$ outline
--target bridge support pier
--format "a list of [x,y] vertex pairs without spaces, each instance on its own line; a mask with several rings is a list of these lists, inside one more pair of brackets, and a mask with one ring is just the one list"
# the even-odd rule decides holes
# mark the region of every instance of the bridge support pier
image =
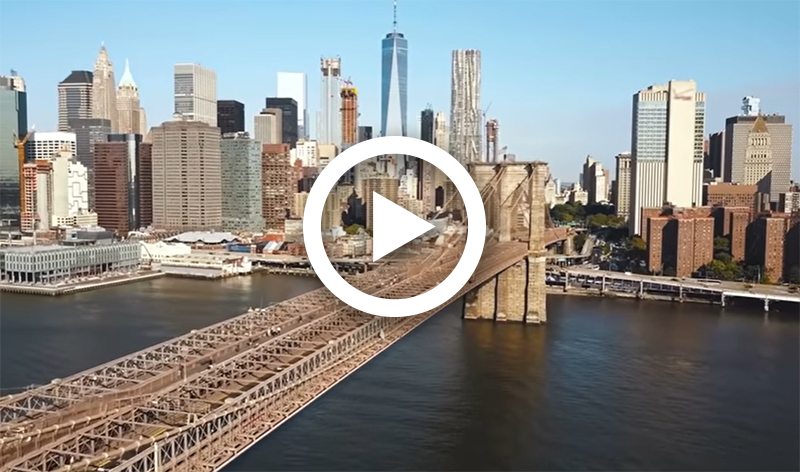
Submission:
[[574,255],[575,250],[574,245],[574,239],[571,235],[564,240],[563,247],[563,251],[565,255]]
[[490,280],[483,285],[469,292],[465,295],[464,302],[463,319],[486,319],[491,320],[495,319],[496,305],[497,277]]
[[726,306],[726,301],[724,292],[723,292],[720,299],[721,307],[725,308]]
[[765,312],[769,312],[769,300],[770,299],[766,298],[764,300],[764,310]]
[[545,162],[528,163],[510,163],[498,165],[471,165],[470,172],[478,187],[483,189],[487,223],[501,243],[527,239],[527,256],[499,273],[495,278],[467,294],[465,298],[463,317],[467,319],[490,319],[531,323],[546,323],[546,258],[545,233],[547,209],[544,194],[544,184],[550,172]]
[[523,260],[503,271],[497,278],[497,311],[496,320],[501,321],[513,321],[520,322],[524,320],[525,316],[526,301],[527,269],[526,261]]

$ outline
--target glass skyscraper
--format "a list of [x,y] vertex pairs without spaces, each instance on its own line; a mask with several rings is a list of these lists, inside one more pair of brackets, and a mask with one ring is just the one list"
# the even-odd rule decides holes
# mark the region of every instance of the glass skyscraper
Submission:
[[[14,76],[10,77],[0,76],[0,129],[0,220],[12,220],[14,225],[19,223],[20,193],[18,152],[14,144],[14,138],[23,139],[27,132],[27,97],[23,80],[19,77]],[[4,221],[0,221],[0,226],[4,225]]]
[[382,68],[381,75],[382,79],[381,116],[381,136],[407,136],[407,74],[408,40],[394,28],[382,41]]

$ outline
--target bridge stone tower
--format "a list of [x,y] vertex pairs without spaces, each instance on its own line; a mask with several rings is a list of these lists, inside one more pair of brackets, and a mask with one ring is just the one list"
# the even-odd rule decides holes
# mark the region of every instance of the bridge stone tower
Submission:
[[489,319],[497,321],[513,321],[529,323],[546,323],[546,301],[545,278],[546,253],[545,245],[546,208],[544,192],[544,185],[549,172],[547,164],[543,162],[527,162],[529,163],[473,164],[469,166],[470,173],[481,191],[486,211],[487,225],[492,232],[487,244],[494,240],[504,245],[527,244],[527,256],[503,270],[496,276],[467,294],[464,303],[464,317],[468,319]]

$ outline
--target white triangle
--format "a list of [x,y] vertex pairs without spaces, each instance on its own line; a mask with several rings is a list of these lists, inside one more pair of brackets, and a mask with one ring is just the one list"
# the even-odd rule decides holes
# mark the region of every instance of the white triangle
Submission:
[[436,227],[407,211],[376,192],[373,192],[372,207],[368,209],[373,214],[373,261],[376,261],[412,240]]

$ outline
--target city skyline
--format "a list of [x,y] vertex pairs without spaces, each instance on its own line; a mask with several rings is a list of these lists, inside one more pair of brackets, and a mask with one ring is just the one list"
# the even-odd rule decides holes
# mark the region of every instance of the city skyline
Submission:
[[[724,129],[724,119],[738,114],[743,95],[761,97],[763,112],[785,114],[789,123],[798,123],[800,66],[793,59],[800,55],[796,34],[800,9],[796,3],[778,2],[756,9],[748,2],[698,4],[690,18],[655,3],[643,4],[634,11],[620,4],[583,4],[581,8],[541,2],[492,2],[494,16],[505,18],[500,27],[485,24],[486,3],[471,2],[454,12],[446,3],[426,5],[417,2],[400,2],[398,7],[405,36],[413,39],[417,52],[409,57],[409,113],[415,118],[429,101],[435,110],[449,112],[450,58],[453,49],[474,48],[482,51],[482,107],[493,104],[486,118],[498,118],[501,128],[501,145],[524,160],[540,159],[551,162],[552,172],[566,181],[575,180],[585,154],[592,154],[607,168],[613,168],[615,154],[630,151],[630,97],[636,90],[674,80],[695,80],[708,97],[706,135]],[[296,46],[289,51],[274,50],[268,61],[253,61],[246,52],[237,52],[213,39],[195,38],[188,32],[205,23],[217,29],[228,27],[215,23],[214,4],[197,6],[184,27],[168,21],[178,6],[168,3],[159,18],[146,17],[146,10],[129,9],[130,21],[145,20],[153,32],[144,37],[122,31],[101,19],[115,17],[126,4],[99,5],[90,12],[81,11],[90,27],[78,36],[67,33],[63,18],[78,14],[70,2],[41,4],[50,10],[31,30],[10,22],[23,3],[5,3],[0,21],[0,41],[8,43],[23,37],[39,53],[27,56],[24,50],[9,50],[0,61],[0,70],[16,69],[28,86],[29,123],[41,130],[56,130],[57,112],[56,85],[73,70],[91,70],[100,44],[104,42],[112,62],[119,66],[129,57],[140,88],[141,101],[153,125],[172,119],[173,65],[182,62],[200,63],[218,73],[218,98],[242,101],[251,117],[275,91],[276,72],[289,70],[305,73],[310,81],[308,117],[316,116],[319,56],[342,56],[344,77],[349,77],[359,90],[360,124],[380,128],[380,43],[392,23],[392,1],[287,4],[248,4],[248,8],[289,16],[302,14],[308,25],[335,24],[357,11],[364,20],[343,35],[330,38],[329,29],[306,27],[304,36],[293,36]],[[770,37],[726,34],[743,14],[771,28]],[[252,40],[259,16],[256,12],[222,35],[232,42]],[[687,38],[666,36],[675,20],[705,32],[702,36]],[[282,39],[292,27],[279,24],[257,37],[265,41]],[[549,17],[532,33],[523,17]],[[608,25],[625,22],[625,36],[608,34]],[[648,16],[648,11],[659,12],[659,20],[645,25],[635,19]],[[37,45],[38,40],[63,31],[63,40]],[[798,140],[794,140],[793,178],[798,179]],[[408,134],[419,138],[419,122],[410,119]],[[741,67],[749,53],[760,58],[748,70]],[[629,41],[631,35],[647,33],[647,43]],[[457,25],[436,23],[447,12]],[[510,37],[533,38],[529,41],[505,41]],[[640,61],[640,65],[630,69],[631,56]],[[545,44],[549,40],[559,41],[558,48]],[[309,119],[312,134],[316,134],[314,119]],[[664,50],[663,54],[644,54],[654,50]],[[353,4],[354,8],[342,8],[343,3]],[[525,61],[514,60],[524,53]]]

